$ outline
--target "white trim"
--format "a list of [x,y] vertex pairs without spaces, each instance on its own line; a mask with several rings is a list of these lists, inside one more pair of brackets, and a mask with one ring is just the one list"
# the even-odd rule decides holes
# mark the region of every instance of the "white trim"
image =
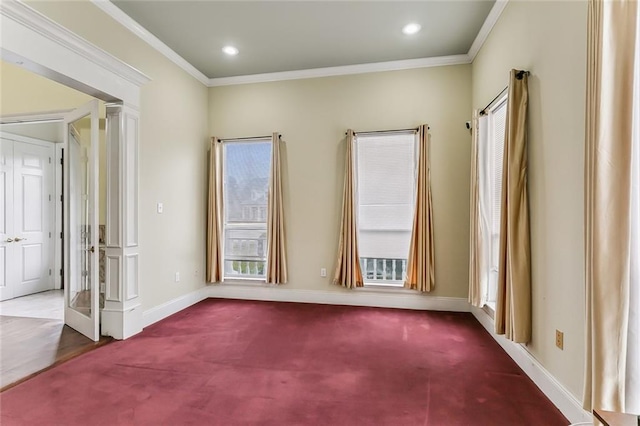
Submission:
[[207,298],[207,287],[203,287],[199,289],[181,296],[150,309],[144,311],[142,315],[143,327],[146,327],[166,318],[187,308]]
[[24,143],[46,147],[54,146],[60,144],[55,142],[26,136],[20,135],[5,131],[0,130],[0,138]]
[[292,289],[285,288],[278,286],[261,284],[240,283],[236,284],[218,284],[208,285],[197,290],[169,301],[143,312],[142,317],[144,328],[199,302],[207,298],[214,298],[305,303],[357,306],[440,311],[469,312],[469,306],[465,298],[438,297],[421,295],[413,291],[398,292],[398,290],[374,290],[364,289],[327,291]]
[[28,6],[16,1],[2,1],[0,8],[1,14],[19,23],[23,26],[37,32],[46,38],[57,43],[66,49],[72,51],[106,70],[137,86],[141,86],[151,81],[146,75],[82,38],[71,31]]
[[159,52],[189,74],[195,78],[204,85],[208,85],[208,77],[198,70],[190,63],[164,43],[114,4],[107,0],[91,0],[93,4]]
[[209,79],[208,86],[213,87],[244,84],[313,78],[348,75],[378,72],[402,70],[443,66],[465,64],[471,63],[470,57],[466,54],[457,55],[403,60],[333,67],[269,73],[249,75],[218,78]]
[[436,297],[418,294],[414,291],[385,290],[371,289],[345,290],[338,288],[334,291],[291,289],[279,286],[259,284],[216,284],[205,287],[207,297],[234,299],[325,304],[390,308],[396,308],[418,310],[469,312],[469,307],[466,298]]
[[483,309],[472,307],[471,311],[476,318],[503,349],[563,414],[571,423],[586,422],[591,422],[592,418],[591,414],[583,409],[578,400],[561,384],[555,379],[551,373],[547,370],[525,349],[523,345],[507,340],[504,336],[495,334],[493,320]]
[[48,111],[32,113],[21,113],[0,115],[0,124],[8,124],[44,122],[63,121],[65,115],[74,110],[72,109],[66,109],[62,110]]
[[269,82],[356,74],[412,69],[472,63],[506,6],[508,0],[497,0],[492,8],[470,48],[467,54],[383,62],[331,67],[259,74],[216,78],[209,78],[140,24],[115,5],[108,0],[91,0],[93,4],[152,47],[186,72],[208,87],[215,87],[231,85]]
[[496,0],[491,10],[471,46],[467,54],[472,62],[484,44],[489,35],[505,8],[509,0]]

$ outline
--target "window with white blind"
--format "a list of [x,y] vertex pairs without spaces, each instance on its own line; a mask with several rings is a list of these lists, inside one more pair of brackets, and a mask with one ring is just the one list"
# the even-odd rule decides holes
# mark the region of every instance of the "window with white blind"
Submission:
[[224,229],[224,278],[241,279],[263,279],[266,275],[267,230],[266,226],[267,214],[268,190],[271,162],[271,138],[246,141],[223,141],[223,187],[224,203],[223,207]]
[[485,165],[488,169],[486,175],[488,179],[487,207],[489,211],[487,216],[490,233],[489,250],[490,255],[486,301],[489,306],[494,307],[496,302],[499,261],[499,251],[502,189],[503,171],[503,161],[507,103],[507,95],[501,98],[487,111],[487,137],[486,144],[488,161]]
[[415,199],[416,161],[417,142],[415,131],[405,133],[357,134],[355,140],[358,216],[358,238],[361,267],[365,285],[391,285],[402,286],[406,275],[408,253],[412,229]]

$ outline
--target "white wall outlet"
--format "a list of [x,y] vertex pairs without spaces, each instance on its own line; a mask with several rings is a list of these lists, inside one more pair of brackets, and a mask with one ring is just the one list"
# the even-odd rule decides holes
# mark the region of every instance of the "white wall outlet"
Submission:
[[162,214],[163,212],[163,203],[157,203],[157,212],[158,214]]
[[326,268],[321,268],[320,271],[320,275],[321,277],[325,277],[327,276],[327,272]]
[[175,282],[179,282],[180,280],[180,272],[176,272],[175,275]]

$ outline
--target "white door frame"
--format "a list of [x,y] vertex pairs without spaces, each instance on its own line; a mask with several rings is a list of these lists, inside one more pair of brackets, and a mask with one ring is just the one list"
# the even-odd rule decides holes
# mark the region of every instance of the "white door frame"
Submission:
[[0,4],[1,35],[0,42],[0,57],[4,60],[107,102],[116,103],[122,105],[112,111],[107,138],[107,154],[111,159],[109,181],[121,191],[107,191],[107,229],[110,234],[107,243],[107,292],[110,296],[102,313],[101,319],[102,333],[122,340],[141,331],[143,326],[141,305],[143,296],[139,290],[138,188],[139,161],[138,156],[139,111],[141,86],[151,81],[147,76],[25,4],[15,0],[3,0]]

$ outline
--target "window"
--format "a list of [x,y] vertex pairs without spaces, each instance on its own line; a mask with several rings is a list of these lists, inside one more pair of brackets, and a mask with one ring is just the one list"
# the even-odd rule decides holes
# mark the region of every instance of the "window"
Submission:
[[407,260],[412,229],[415,199],[416,161],[416,133],[366,134],[357,135],[355,140],[358,214],[358,237],[361,268],[366,286],[379,284],[402,286],[406,276]]
[[224,229],[224,278],[260,279],[265,277],[266,263],[266,241],[267,237],[266,218],[269,179],[271,163],[271,139],[265,139],[247,141],[223,141],[223,185],[224,203],[223,207]]
[[499,263],[499,252],[502,188],[503,160],[507,103],[507,96],[505,95],[498,100],[488,111],[486,116],[480,120],[485,120],[486,132],[480,131],[480,150],[486,150],[481,157],[485,160],[480,163],[481,170],[480,174],[485,176],[484,183],[481,187],[481,207],[484,211],[485,225],[488,229],[490,236],[487,247],[489,255],[488,264],[486,264],[486,304],[495,309]]

